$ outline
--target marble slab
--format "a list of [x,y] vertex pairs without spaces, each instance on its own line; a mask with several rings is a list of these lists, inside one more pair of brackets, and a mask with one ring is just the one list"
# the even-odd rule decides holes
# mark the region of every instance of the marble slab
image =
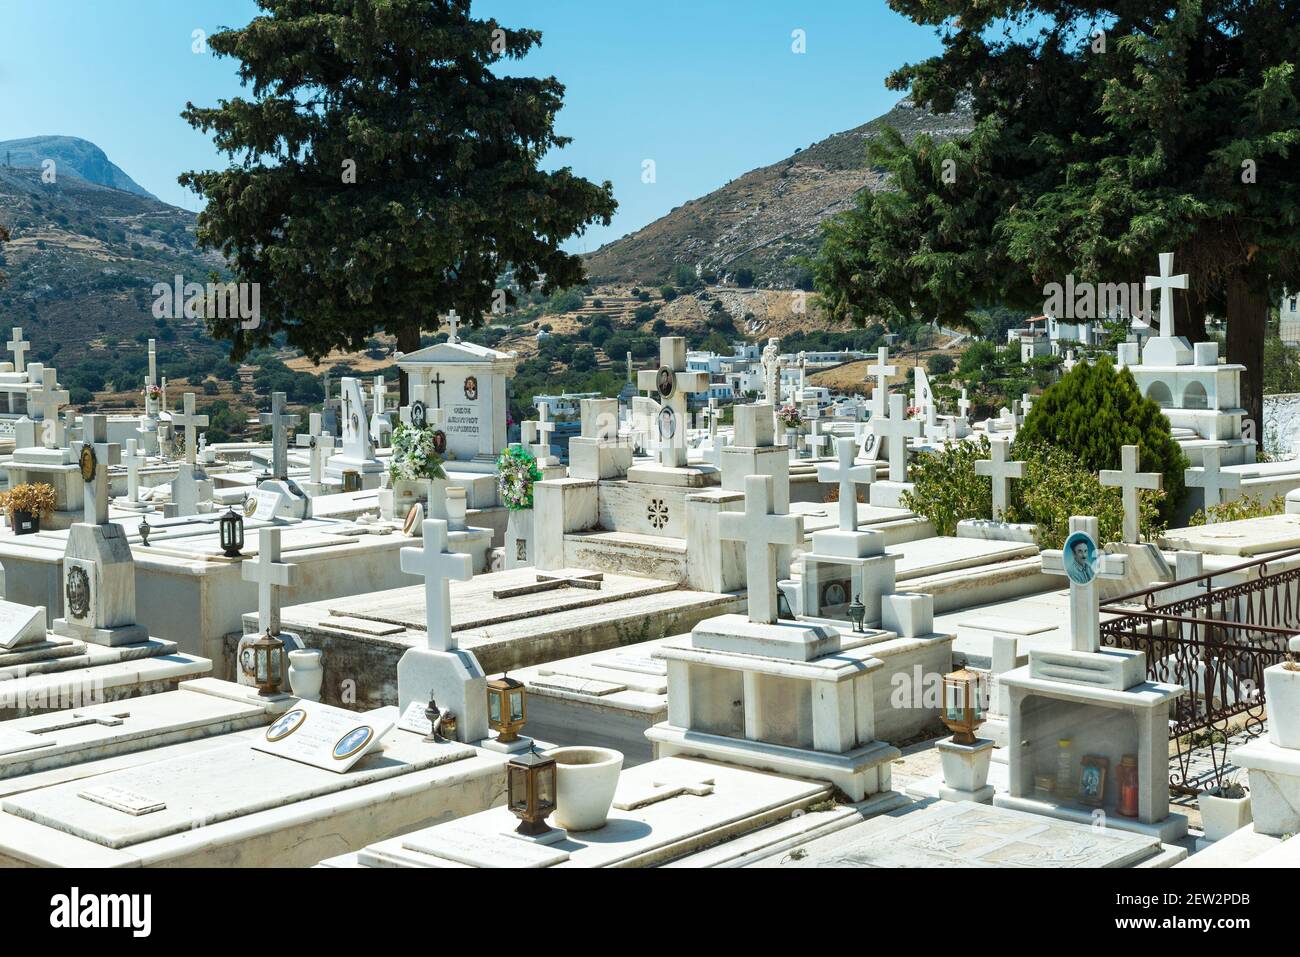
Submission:
[[1107,830],[1008,809],[970,803],[937,802],[926,807],[911,809],[908,813],[883,816],[804,845],[802,856],[790,855],[761,862],[761,866],[907,868],[1090,868],[1134,866],[1162,853],[1159,839],[1117,830]]
[[[430,745],[410,741],[405,753],[375,753],[367,755],[346,774],[338,774],[295,760],[287,760],[255,749],[243,742],[140,766],[128,768],[7,797],[0,806],[4,812],[108,848],[119,849],[300,802],[475,756],[475,749],[460,744]],[[115,787],[166,805],[165,809],[144,815],[133,815],[81,797],[84,790],[106,786]],[[357,718],[374,717],[372,713]]]
[[1207,525],[1167,530],[1160,538],[1160,545],[1165,549],[1196,551],[1208,554],[1251,557],[1300,547],[1300,514],[1282,514]]
[[44,641],[46,637],[46,609],[42,606],[31,606],[0,600],[0,649],[8,650]]

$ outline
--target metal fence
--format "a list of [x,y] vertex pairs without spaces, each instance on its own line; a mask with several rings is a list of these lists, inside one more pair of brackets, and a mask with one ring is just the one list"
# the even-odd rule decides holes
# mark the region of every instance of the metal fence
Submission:
[[[1226,767],[1229,738],[1255,736],[1264,731],[1265,708],[1263,670],[1287,658],[1288,640],[1300,630],[1300,566],[1270,572],[1286,559],[1300,558],[1300,548],[1190,578],[1166,583],[1118,597],[1101,605],[1101,614],[1114,616],[1101,623],[1102,645],[1145,652],[1149,680],[1184,686],[1187,692],[1174,703],[1169,729],[1175,760],[1170,772],[1170,789],[1192,795],[1221,782]],[[1246,579],[1217,587],[1213,583],[1230,579]]]

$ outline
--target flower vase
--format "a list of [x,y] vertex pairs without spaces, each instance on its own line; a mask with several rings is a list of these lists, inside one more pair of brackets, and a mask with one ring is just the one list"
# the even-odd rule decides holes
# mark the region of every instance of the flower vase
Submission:
[[510,510],[505,535],[505,568],[509,569],[533,565],[535,555],[533,535],[534,531],[534,513],[532,509]]
[[288,677],[291,690],[296,697],[312,701],[320,701],[323,682],[322,652],[317,649],[302,649],[288,652]]

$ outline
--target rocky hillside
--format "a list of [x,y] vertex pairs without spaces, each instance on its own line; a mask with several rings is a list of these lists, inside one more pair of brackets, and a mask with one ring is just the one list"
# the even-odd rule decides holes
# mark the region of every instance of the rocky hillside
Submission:
[[47,161],[54,161],[51,170],[56,178],[70,176],[92,184],[112,188],[156,200],[154,196],[136,183],[122,170],[110,161],[105,153],[93,143],[76,137],[58,136],[40,136],[0,142],[0,163],[7,167],[38,169],[46,169]]
[[903,100],[887,113],[858,128],[836,134],[776,164],[754,170],[703,197],[687,203],[643,229],[604,246],[587,256],[588,273],[594,283],[658,283],[669,279],[681,264],[723,277],[745,267],[753,270],[758,285],[790,288],[798,283],[801,272],[796,260],[817,248],[819,222],[852,206],[854,196],[865,187],[876,191],[886,186],[883,174],[867,165],[866,143],[887,127],[895,127],[909,141],[922,132],[943,140],[970,131],[972,120],[968,112],[936,115]]
[[[178,273],[191,281],[205,281],[212,270],[222,268],[219,259],[195,250],[193,213],[157,201],[127,179],[133,190],[100,185],[68,174],[62,165],[55,183],[43,183],[40,169],[0,166],[0,220],[13,235],[0,254],[9,282],[0,292],[0,330],[19,324],[33,343],[31,358],[51,359],[56,353],[61,368],[99,351],[108,352],[151,335],[167,341],[178,340],[187,348],[204,348],[207,339],[199,320],[156,320],[151,313],[154,283],[171,283]],[[95,174],[114,178],[109,170],[96,167]]]

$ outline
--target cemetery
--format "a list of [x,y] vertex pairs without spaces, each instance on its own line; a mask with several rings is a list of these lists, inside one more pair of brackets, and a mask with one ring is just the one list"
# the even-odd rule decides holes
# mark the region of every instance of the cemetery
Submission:
[[[724,185],[621,238],[612,230],[627,171],[589,182],[590,155],[560,156],[565,83],[495,72],[540,42],[532,30],[491,38],[469,3],[258,0],[256,27],[221,28],[209,39],[245,82],[243,97],[181,113],[229,162],[178,176],[196,212],[71,170],[49,183],[0,152],[0,528],[0,868],[90,868],[317,869],[316,880],[381,889],[374,870],[500,868],[937,868],[941,893],[975,869],[1134,869],[1133,887],[1187,870],[1300,868],[1300,458],[1275,419],[1300,377],[1295,295],[1295,247],[1272,240],[1295,212],[1270,193],[1255,206],[1172,179],[1202,151],[1206,177],[1246,142],[1274,178],[1300,120],[1289,60],[1217,79],[1255,118],[1224,139],[1188,120],[1190,84],[1208,115],[1224,90],[1164,69],[1219,27],[1194,3],[1130,29],[1130,14],[1095,13],[1122,34],[1102,85],[1061,37],[1086,35],[1079,5],[888,4],[898,24],[939,26],[933,56],[887,74],[897,105],[879,122],[832,135],[747,175],[707,168]],[[1071,887],[1049,899],[1052,928],[1090,931],[1098,906]],[[90,277],[70,291],[33,268],[55,243]],[[82,189],[115,214],[94,230],[55,208]],[[1045,45],[1059,40],[1060,102],[1036,91]],[[214,269],[203,300],[183,301],[181,267]],[[212,312],[220,288],[236,301],[256,289],[255,317]],[[1027,898],[1000,884],[979,887],[1019,920]],[[771,70],[822,121],[821,92]],[[996,30],[1043,20],[1037,38],[993,41]],[[175,315],[145,297],[163,266]],[[616,97],[617,108],[652,130],[656,116]],[[1088,144],[1067,164],[1043,142]],[[665,153],[663,195],[683,188]],[[1007,108],[1019,96],[1042,140]],[[896,883],[930,911],[934,895]],[[735,72],[719,39],[716,68]]]

